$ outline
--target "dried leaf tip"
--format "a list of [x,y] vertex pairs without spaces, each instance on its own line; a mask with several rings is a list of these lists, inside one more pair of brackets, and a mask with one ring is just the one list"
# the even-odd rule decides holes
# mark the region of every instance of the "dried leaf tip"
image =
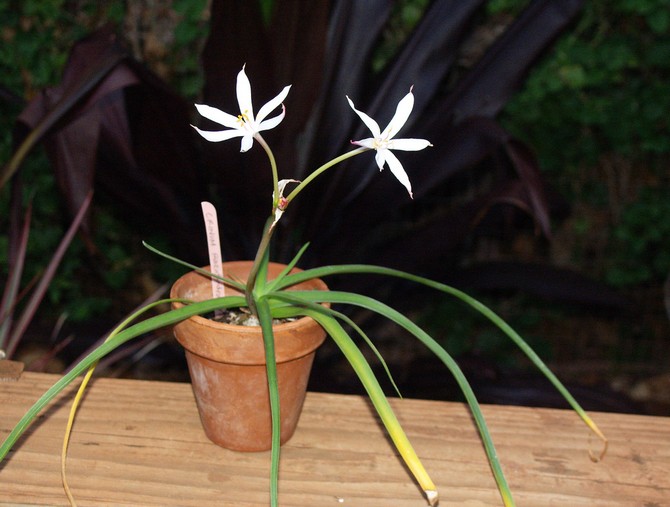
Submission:
[[604,435],[599,435],[602,440],[603,444],[603,447],[598,456],[591,450],[589,450],[589,456],[592,462],[597,463],[601,461],[602,461],[606,454],[608,449],[608,442],[607,438],[604,437]]
[[607,452],[608,446],[608,439],[601,431],[592,419],[585,414],[583,418],[587,425],[597,437],[602,441],[603,447],[599,455],[595,455],[592,450],[589,450],[589,455],[590,459],[594,462],[598,462],[602,460]]
[[433,507],[437,506],[439,502],[439,495],[437,490],[424,490],[427,499],[430,506]]

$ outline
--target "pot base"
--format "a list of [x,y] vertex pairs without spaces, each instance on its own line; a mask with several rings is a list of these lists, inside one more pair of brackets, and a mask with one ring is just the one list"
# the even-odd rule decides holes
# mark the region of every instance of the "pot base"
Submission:
[[[269,394],[266,369],[265,365],[242,365],[228,364],[212,361],[187,351],[186,356],[192,381],[192,386],[204,430],[209,439],[218,445],[231,450],[249,452],[265,451],[271,449],[271,419],[269,411]],[[294,434],[305,398],[308,380],[315,353],[312,353],[297,359],[277,364],[277,372],[280,401],[281,426],[280,437],[281,444],[287,442]]]

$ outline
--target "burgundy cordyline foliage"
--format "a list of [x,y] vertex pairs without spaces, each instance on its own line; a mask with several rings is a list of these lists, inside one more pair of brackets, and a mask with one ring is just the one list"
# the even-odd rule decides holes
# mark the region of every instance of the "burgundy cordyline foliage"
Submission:
[[[256,2],[224,0],[212,3],[210,34],[202,55],[205,84],[200,102],[225,110],[234,110],[228,85],[243,65],[254,76],[256,96],[266,100],[286,83],[294,84],[285,105],[291,111],[279,130],[268,133],[279,167],[291,170],[290,177],[300,179],[317,162],[333,158],[354,140],[369,136],[341,93],[353,98],[358,109],[386,123],[410,85],[415,87],[414,113],[404,128],[418,138],[429,138],[435,147],[414,154],[404,165],[412,181],[413,200],[403,199],[387,206],[395,180],[387,170],[380,178],[375,161],[359,156],[326,175],[286,213],[276,231],[282,250],[272,253],[277,261],[287,260],[307,238],[312,243],[302,262],[305,267],[324,263],[369,262],[412,271],[453,283],[486,287],[515,287],[549,296],[580,295],[584,302],[611,304],[613,298],[581,278],[571,278],[548,266],[532,267],[517,264],[487,265],[485,280],[474,270],[458,270],[457,263],[463,243],[481,223],[501,228],[512,207],[531,216],[538,231],[550,236],[550,203],[531,150],[513,138],[496,122],[496,117],[522,83],[530,68],[579,13],[583,0],[541,0],[532,2],[468,69],[458,62],[464,44],[472,37],[484,0],[435,0],[399,50],[380,72],[372,72],[373,52],[391,12],[393,1],[277,1],[273,18],[266,24]],[[200,200],[214,201],[227,228],[223,236],[224,258],[251,258],[267,212],[265,197],[255,190],[268,187],[269,177],[261,151],[241,155],[232,143],[205,143],[189,126],[197,116],[194,106],[129,55],[109,26],[74,45],[61,84],[37,95],[18,118],[16,132],[17,153],[0,175],[0,185],[19,180],[21,160],[35,143],[44,141],[62,194],[74,216],[92,190],[109,195],[129,222],[160,231],[172,239],[177,252],[197,264],[206,261],[199,211]],[[86,217],[81,226],[91,250],[90,229],[94,223]],[[374,289],[375,279],[360,281]],[[201,129],[212,128],[211,122],[201,121]],[[17,203],[12,213],[24,214]]]

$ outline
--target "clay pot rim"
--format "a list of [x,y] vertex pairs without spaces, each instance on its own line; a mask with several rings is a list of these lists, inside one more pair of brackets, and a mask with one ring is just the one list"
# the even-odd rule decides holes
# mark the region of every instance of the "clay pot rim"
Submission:
[[[203,327],[225,330],[234,330],[239,333],[244,334],[257,334],[262,326],[247,326],[216,321],[199,315],[188,317],[193,323]],[[310,317],[304,316],[292,321],[272,325],[275,332],[290,332],[291,330],[304,327],[308,321],[314,322]],[[179,284],[185,283],[186,276],[198,276],[207,279],[208,277],[195,271],[189,271],[176,280],[172,286],[170,294],[171,298],[179,297],[177,293]],[[319,278],[314,278],[296,285],[309,284],[313,284],[317,286],[311,290],[328,290],[328,286]],[[251,263],[251,261],[226,261],[223,265],[242,265]],[[187,306],[180,302],[173,302],[172,305],[175,309]],[[285,267],[285,265],[279,263],[271,262],[268,264],[272,265]],[[296,273],[303,270],[294,267],[291,273]],[[330,303],[323,303],[323,306],[330,307]],[[205,266],[201,269],[209,269],[210,266]],[[236,290],[234,295],[241,295]],[[292,290],[288,287],[287,291]]]
[[[195,315],[190,317],[194,322],[204,327],[223,329],[233,329],[238,332],[245,333],[258,333],[262,326],[250,326],[238,324],[231,324],[210,319],[203,317],[200,315]],[[278,330],[287,331],[304,326],[304,321],[312,320],[310,317],[304,316],[291,321],[278,324],[273,324],[273,329]],[[173,302],[174,308],[180,308],[185,306],[183,303]]]

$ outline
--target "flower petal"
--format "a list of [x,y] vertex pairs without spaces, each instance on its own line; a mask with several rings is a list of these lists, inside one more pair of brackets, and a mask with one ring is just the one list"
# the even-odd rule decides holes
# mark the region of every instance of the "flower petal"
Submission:
[[395,114],[387,126],[381,134],[381,137],[391,139],[399,132],[406,122],[413,108],[414,102],[414,97],[411,91],[398,103]]
[[245,152],[249,150],[253,145],[253,136],[250,134],[245,132],[243,135],[241,143],[241,147],[240,152]]
[[262,106],[258,113],[255,120],[259,123],[263,122],[264,119],[285,100],[291,88],[291,85],[288,85],[274,98]]
[[379,138],[381,133],[380,128],[376,121],[369,116],[365,113],[356,109],[354,104],[348,96],[346,96],[350,106],[356,113],[361,119],[371,132],[374,138]]
[[401,184],[403,184],[409,193],[410,197],[414,198],[413,197],[410,181],[402,165],[395,155],[390,151],[386,149],[386,161],[391,171]]
[[194,104],[200,115],[206,118],[229,128],[239,128],[238,118],[234,116],[224,112],[217,108],[202,104]]
[[278,115],[270,119],[261,122],[257,124],[257,130],[258,132],[271,129],[277,126],[283,119],[285,115],[285,107],[282,106],[282,112]]
[[375,138],[368,138],[356,141],[351,141],[351,143],[360,146],[370,149],[376,149],[375,140],[376,142]]
[[213,131],[204,131],[194,126],[192,126],[203,138],[211,142],[218,142],[231,139],[237,137],[244,136],[246,133],[240,130],[231,129],[233,130]]
[[430,142],[424,139],[407,138],[405,139],[394,139],[389,142],[389,149],[407,151],[418,151],[430,146],[434,146]]
[[245,72],[245,64],[242,69],[238,74],[236,88],[237,99],[241,114],[246,116],[249,121],[253,122],[254,118],[251,93],[251,87],[250,82]]
[[390,154],[389,150],[383,149],[382,149],[377,151],[375,155],[375,160],[379,168],[380,172],[384,169],[384,164],[386,161],[386,157],[387,153]]

